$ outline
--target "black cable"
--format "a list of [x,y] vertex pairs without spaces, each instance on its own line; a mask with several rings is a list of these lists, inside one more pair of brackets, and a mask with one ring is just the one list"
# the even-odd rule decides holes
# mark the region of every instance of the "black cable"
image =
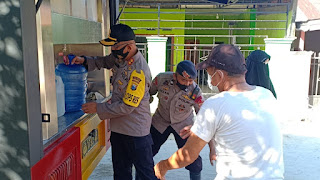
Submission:
[[36,13],[37,13],[40,7],[43,0],[38,0],[36,4]]
[[116,19],[115,23],[117,24],[121,15],[123,11],[126,6],[126,4],[127,4],[129,0],[126,0],[126,1],[118,16]]

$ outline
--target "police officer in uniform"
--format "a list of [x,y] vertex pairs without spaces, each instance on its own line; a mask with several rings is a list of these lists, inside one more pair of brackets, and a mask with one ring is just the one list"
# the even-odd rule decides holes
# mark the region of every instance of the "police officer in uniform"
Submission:
[[111,32],[108,38],[100,41],[103,46],[111,46],[112,54],[104,57],[76,56],[71,63],[80,64],[84,64],[90,71],[103,68],[112,69],[113,73],[112,83],[113,89],[111,104],[107,103],[102,103],[90,102],[83,105],[82,110],[86,113],[97,113],[100,119],[110,119],[112,156],[114,175],[115,180],[132,180],[132,165],[134,165],[139,176],[144,180],[151,180],[156,179],[153,168],[154,164],[152,150],[152,138],[150,134],[151,118],[149,102],[150,96],[149,91],[151,84],[151,74],[147,63],[143,56],[138,50],[135,44],[135,35],[133,31],[129,26],[122,24],[118,24],[111,27]]
[[[194,114],[193,107],[197,113],[204,100],[202,93],[198,85],[194,81],[197,75],[197,73],[194,65],[191,61],[185,60],[177,64],[176,72],[166,72],[158,74],[152,81],[152,86],[150,89],[150,94],[154,95],[158,92],[159,103],[156,111],[152,118],[151,134],[154,142],[153,147],[152,145],[153,157],[157,154],[162,144],[164,144],[171,132],[174,135],[176,143],[179,148],[183,147],[186,142],[190,132],[189,130],[193,123]],[[185,168],[190,171],[190,180],[198,180],[201,178],[202,160],[200,156],[192,163]]]

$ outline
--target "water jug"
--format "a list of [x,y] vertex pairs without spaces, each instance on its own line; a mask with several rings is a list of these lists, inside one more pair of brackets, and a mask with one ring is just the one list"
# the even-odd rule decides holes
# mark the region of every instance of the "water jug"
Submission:
[[56,75],[55,77],[56,89],[57,108],[57,112],[58,116],[59,117],[65,114],[65,100],[64,85],[61,77]]
[[85,99],[87,87],[87,71],[85,67],[81,65],[73,64],[75,65],[65,65],[63,62],[56,67],[56,74],[60,76],[61,77],[64,84],[65,96],[65,111],[68,112],[72,112],[81,110],[81,106],[85,103]]

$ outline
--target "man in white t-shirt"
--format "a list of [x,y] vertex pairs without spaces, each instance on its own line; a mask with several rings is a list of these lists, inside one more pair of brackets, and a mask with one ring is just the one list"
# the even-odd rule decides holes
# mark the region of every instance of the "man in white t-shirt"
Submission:
[[280,108],[277,105],[277,101],[269,90],[264,88],[247,84],[245,80],[246,67],[244,58],[239,49],[232,45],[219,45],[212,50],[207,60],[197,65],[197,69],[207,69],[210,88],[221,93],[206,100],[197,115],[196,120],[191,130],[192,132],[186,144],[168,159],[160,161],[154,168],[157,177],[163,179],[168,170],[180,168],[189,164],[195,160],[205,145],[213,138],[216,150],[216,169],[217,173],[216,180],[231,179],[283,179],[284,170],[283,161],[282,136],[280,132],[279,119]]

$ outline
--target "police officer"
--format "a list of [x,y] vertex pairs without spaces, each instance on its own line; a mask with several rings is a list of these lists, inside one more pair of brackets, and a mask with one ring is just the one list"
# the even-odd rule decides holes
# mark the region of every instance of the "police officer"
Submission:
[[[154,95],[158,92],[159,103],[156,111],[152,118],[151,134],[154,142],[152,149],[154,157],[157,154],[162,144],[164,144],[171,132],[174,135],[176,143],[179,148],[183,147],[187,140],[186,138],[190,132],[189,130],[193,123],[194,114],[193,111],[193,107],[197,113],[204,100],[202,93],[198,85],[194,81],[197,75],[197,73],[194,65],[191,61],[185,60],[177,64],[176,72],[167,72],[158,74],[152,81],[152,86],[150,89],[150,94]],[[201,178],[202,160],[200,156],[192,163],[185,168],[190,171],[190,180],[197,180]]]
[[111,32],[108,38],[100,41],[103,46],[111,46],[112,51],[111,55],[103,57],[76,56],[71,63],[80,64],[84,64],[90,71],[103,68],[112,69],[113,73],[112,83],[113,87],[113,91],[111,100],[111,104],[107,103],[102,103],[90,102],[83,105],[82,110],[86,113],[97,113],[100,119],[110,119],[112,156],[114,175],[115,180],[132,180],[132,165],[134,165],[138,174],[142,179],[147,180],[156,179],[153,168],[154,164],[152,150],[152,138],[150,134],[151,118],[149,102],[150,95],[149,91],[151,84],[151,74],[147,63],[143,56],[138,50],[135,44],[135,35],[133,31],[129,26],[122,24],[118,24],[111,27]]

